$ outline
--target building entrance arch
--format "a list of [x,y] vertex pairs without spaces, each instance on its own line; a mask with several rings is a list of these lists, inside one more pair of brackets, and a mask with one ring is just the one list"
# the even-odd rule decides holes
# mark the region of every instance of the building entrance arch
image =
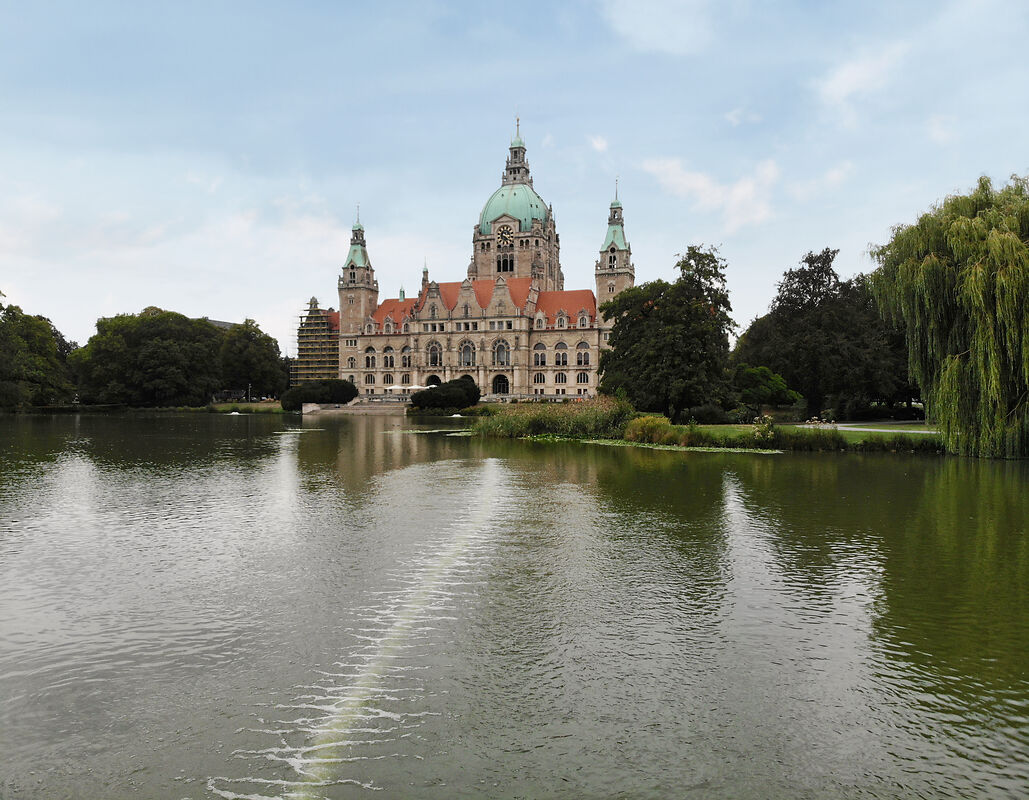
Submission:
[[432,375],[427,378],[426,383],[427,386],[437,386],[442,383],[440,378],[436,375]]
[[498,395],[505,395],[510,393],[510,383],[508,377],[505,375],[501,374],[496,376],[495,376],[492,382],[492,393]]

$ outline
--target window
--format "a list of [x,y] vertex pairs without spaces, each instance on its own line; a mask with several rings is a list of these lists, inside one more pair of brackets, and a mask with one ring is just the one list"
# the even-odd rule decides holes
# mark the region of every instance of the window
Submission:
[[412,366],[411,359],[411,349],[409,346],[405,346],[402,350],[401,361],[401,366],[404,368],[409,368]]
[[374,347],[367,347],[365,350],[365,368],[375,368],[376,364],[375,351]]
[[427,347],[428,363],[429,367],[437,367],[442,366],[442,349],[439,343],[435,342],[431,342]]
[[437,308],[435,304],[430,304],[430,319],[437,319]]
[[567,381],[567,374],[563,372],[559,372],[555,374],[555,383],[560,384],[565,384]]
[[589,373],[585,372],[578,372],[576,380],[577,384],[589,384]]
[[348,377],[349,382],[354,383],[355,383],[355,376],[351,374]]
[[393,347],[386,347],[383,354],[382,365],[385,368],[393,368],[395,364]]
[[475,348],[473,344],[469,342],[463,342],[459,349],[459,365],[463,367],[475,366]]
[[560,316],[557,321],[557,327],[562,329],[566,327],[566,319],[564,316]]
[[409,323],[404,323],[403,326],[403,333],[406,333],[405,334],[410,332],[410,327]]
[[493,355],[492,362],[493,366],[498,366],[505,367],[510,366],[510,348],[506,341],[502,340],[498,340],[493,347]]
[[506,329],[508,330],[512,330],[513,328],[513,321],[511,320],[507,320],[506,323]]
[[365,330],[366,334],[373,334],[374,332],[374,325],[370,324],[367,324]]
[[466,303],[463,307],[463,314],[466,318],[470,316],[470,305]]
[[357,339],[346,339],[345,342],[345,346],[348,347],[357,347]]
[[490,321],[489,326],[489,330],[495,330],[496,323],[494,321]]
[[354,305],[354,300],[353,296],[348,296],[348,304],[350,305]]
[[375,375],[370,373],[365,375],[364,382],[367,385],[373,385],[375,382]]
[[545,383],[545,377],[544,373],[535,373],[533,377],[533,384],[541,384]]
[[609,283],[608,286],[608,290],[609,294],[613,294],[615,291],[615,284],[613,283]]
[[554,362],[555,366],[567,366],[568,361],[567,352],[567,345],[560,341],[555,347],[555,357]]
[[347,358],[347,367],[350,369],[355,369],[357,365],[357,362],[355,357],[352,356]]
[[383,381],[384,385],[391,385],[395,382],[392,374],[385,374],[383,377]]
[[585,342],[580,342],[577,346],[576,364],[579,366],[590,366],[590,360],[589,345]]
[[401,385],[411,385],[411,375],[406,373],[401,375]]
[[384,326],[384,332],[387,334],[393,334],[393,324],[390,322],[386,322]]
[[423,332],[428,332],[429,330],[429,324],[427,323],[423,323],[422,328],[423,328]]
[[543,317],[538,317],[535,322],[536,329],[543,329],[545,322]]
[[581,315],[579,318],[579,327],[584,328],[588,327],[588,317],[585,315]]
[[350,281],[352,282],[356,281],[356,273],[353,269],[350,273]]
[[539,343],[534,346],[533,362],[535,366],[545,366],[547,361],[546,356],[546,345]]

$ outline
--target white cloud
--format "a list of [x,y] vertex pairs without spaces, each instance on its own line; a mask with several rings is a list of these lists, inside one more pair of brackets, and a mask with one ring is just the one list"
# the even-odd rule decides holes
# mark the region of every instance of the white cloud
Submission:
[[654,175],[665,190],[677,196],[692,199],[694,209],[721,212],[723,225],[727,233],[745,226],[760,223],[772,217],[771,192],[781,173],[774,160],[765,160],[756,165],[754,172],[731,183],[720,183],[708,174],[686,170],[679,158],[650,159],[643,163],[644,170]]
[[736,127],[744,123],[753,124],[761,121],[763,117],[759,114],[741,107],[738,107],[728,112],[724,115],[724,119],[729,122],[731,126]]
[[706,48],[713,38],[710,0],[599,0],[601,15],[615,34],[625,39],[630,46],[637,50],[678,55],[685,55],[699,52]]
[[906,42],[894,42],[874,52],[867,53],[843,62],[835,67],[825,76],[815,82],[816,89],[823,103],[837,114],[844,125],[853,125],[858,118],[854,105],[857,100],[868,96],[886,87],[910,48]]
[[589,139],[591,145],[594,150],[601,153],[605,152],[608,148],[608,142],[604,137],[597,135],[599,136],[590,136]]
[[793,183],[788,188],[789,193],[797,200],[806,201],[825,192],[835,189],[848,180],[855,170],[855,166],[853,162],[846,160],[826,170],[823,174],[811,179]]
[[927,132],[930,139],[937,144],[947,144],[953,141],[956,137],[955,127],[956,121],[954,117],[942,115],[935,115],[927,121]]
[[219,176],[213,177],[193,170],[189,170],[186,175],[186,181],[191,184],[197,185],[204,189],[207,193],[212,194],[216,192],[220,188],[223,179]]

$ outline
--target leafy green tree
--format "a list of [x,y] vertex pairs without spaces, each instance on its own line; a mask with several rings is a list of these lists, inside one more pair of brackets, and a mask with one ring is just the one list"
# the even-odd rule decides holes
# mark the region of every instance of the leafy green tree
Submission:
[[920,217],[916,224],[897,227],[890,242],[871,251],[879,266],[873,276],[873,291],[885,315],[906,326],[909,364],[924,392],[931,420],[938,422],[949,450],[973,456],[1029,456],[1029,201],[1029,179],[1015,176],[998,192],[984,176],[971,194],[949,197]]
[[0,304],[0,407],[11,409],[28,405],[42,405],[70,399],[73,390],[64,356],[75,344],[66,341],[49,320],[43,317],[27,315],[17,306]]
[[173,312],[149,306],[137,315],[124,314],[98,320],[96,333],[85,346],[72,354],[68,359],[79,378],[80,396],[85,402],[126,404],[141,407],[186,405],[197,406],[206,404],[222,384],[220,354],[223,332],[206,320],[195,320]]
[[481,397],[481,392],[474,380],[467,376],[463,376],[444,383],[412,394],[411,403],[416,408],[449,408],[462,409],[476,405]]
[[220,354],[223,388],[237,390],[250,388],[251,393],[260,396],[270,395],[277,396],[286,388],[288,374],[284,371],[278,344],[274,338],[262,331],[254,320],[248,319],[241,324],[233,325],[225,334],[221,345]]
[[771,405],[785,405],[798,402],[802,396],[788,388],[785,379],[780,375],[771,371],[767,366],[752,367],[745,363],[738,363],[733,371],[733,387],[739,394],[740,403],[756,416],[760,415],[762,406]]
[[865,275],[859,275],[848,281],[841,282],[832,264],[839,251],[827,248],[819,253],[808,252],[798,267],[785,272],[768,314],[755,320],[737,341],[733,356],[734,362],[765,366],[783,377],[787,385],[803,394],[809,416],[819,415],[831,397],[836,401],[838,412],[873,402],[894,403],[917,395],[917,389],[909,385],[901,333],[881,319]]
[[605,318],[614,320],[610,338],[611,349],[603,352],[600,359],[601,391],[610,395],[622,391],[638,409],[664,412],[675,422],[680,421],[691,406],[723,402],[728,393],[726,373],[729,354],[728,335],[735,326],[730,316],[731,307],[725,285],[725,262],[714,247],[690,246],[676,264],[680,276],[672,283],[658,280],[625,290],[599,309]]

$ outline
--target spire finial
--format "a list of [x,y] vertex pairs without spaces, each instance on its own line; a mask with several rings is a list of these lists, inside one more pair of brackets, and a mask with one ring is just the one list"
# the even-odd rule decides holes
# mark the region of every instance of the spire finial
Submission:
[[618,198],[618,189],[619,177],[620,176],[616,175],[615,182],[615,199],[617,202]]
[[520,117],[516,115],[516,136],[520,136]]
[[360,224],[360,205],[361,204],[357,203],[356,208],[356,222],[359,226]]

